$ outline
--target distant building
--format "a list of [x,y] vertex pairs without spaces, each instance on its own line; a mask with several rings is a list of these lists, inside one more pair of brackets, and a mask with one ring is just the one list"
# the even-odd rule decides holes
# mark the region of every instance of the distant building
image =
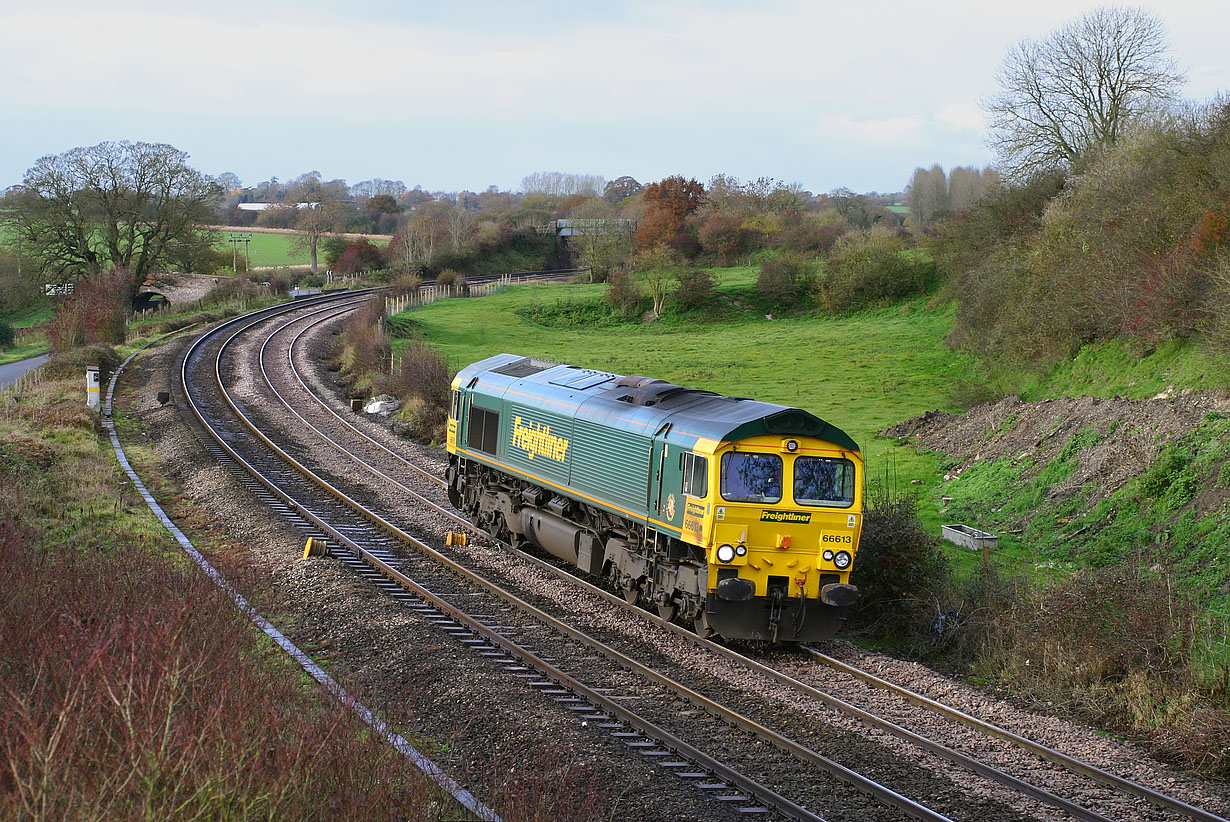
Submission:
[[[288,206],[283,203],[257,202],[251,202],[249,203],[238,203],[238,209],[245,211],[254,211],[258,212],[276,208],[283,208]],[[318,207],[319,203],[312,203],[302,202],[294,206],[299,209]]]

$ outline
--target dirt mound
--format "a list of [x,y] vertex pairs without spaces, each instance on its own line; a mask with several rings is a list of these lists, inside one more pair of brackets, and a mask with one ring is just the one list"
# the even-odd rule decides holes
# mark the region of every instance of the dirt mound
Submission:
[[1023,463],[1025,477],[1034,476],[1059,455],[1083,431],[1097,435],[1096,443],[1077,452],[1078,467],[1070,477],[1051,491],[1052,498],[1065,498],[1083,489],[1092,504],[1108,496],[1147,468],[1166,444],[1190,434],[1208,412],[1230,413],[1230,394],[1195,392],[1143,400],[1086,397],[1054,399],[1028,403],[1015,396],[977,407],[961,415],[931,411],[879,432],[883,435],[908,439],[914,446],[942,452],[959,463],[944,479],[954,478],[975,462],[1008,458]]

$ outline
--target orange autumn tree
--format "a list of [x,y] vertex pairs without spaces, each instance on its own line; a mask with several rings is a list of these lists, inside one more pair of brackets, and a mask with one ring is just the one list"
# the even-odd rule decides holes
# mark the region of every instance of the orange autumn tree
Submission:
[[689,219],[705,201],[704,185],[694,179],[686,179],[680,175],[674,175],[646,186],[642,196],[645,207],[644,213],[639,223],[636,238],[641,249],[650,249],[661,246],[669,247],[692,259],[700,251],[694,230],[690,230]]

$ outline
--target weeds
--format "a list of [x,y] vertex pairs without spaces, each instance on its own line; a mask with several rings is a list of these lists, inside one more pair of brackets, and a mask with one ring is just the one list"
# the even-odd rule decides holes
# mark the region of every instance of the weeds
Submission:
[[[395,752],[370,736],[346,708],[330,702],[285,663],[281,655],[195,567],[178,560],[169,537],[117,479],[113,458],[91,431],[69,428],[43,433],[21,418],[9,417],[0,449],[0,475],[11,492],[0,497],[0,817],[42,819],[79,818],[420,818],[429,798],[428,786]],[[41,383],[39,395],[22,398],[35,418],[79,387],[75,381]]]

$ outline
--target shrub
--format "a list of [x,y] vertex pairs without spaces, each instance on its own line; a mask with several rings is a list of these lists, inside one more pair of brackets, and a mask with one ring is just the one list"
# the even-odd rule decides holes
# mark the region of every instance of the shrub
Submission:
[[442,442],[446,435],[447,415],[453,373],[445,357],[427,344],[416,342],[408,345],[402,350],[400,366],[395,374],[383,383],[383,390],[398,397],[403,402],[398,417],[405,427],[403,433],[414,439],[428,444]]
[[375,297],[352,314],[345,322],[339,339],[341,365],[351,383],[355,385],[369,385],[375,375],[389,373],[391,349],[388,340],[383,331],[385,304],[383,298]]
[[11,325],[6,322],[0,321],[0,349],[11,347],[14,343],[15,337],[14,331]]
[[762,263],[757,282],[757,290],[762,299],[773,306],[787,307],[797,304],[805,297],[812,285],[814,277],[812,266],[796,255],[785,255],[780,257],[769,259]]
[[349,274],[383,268],[385,264],[384,252],[363,238],[349,243],[343,252],[332,265],[333,270],[340,274]]
[[774,246],[785,251],[807,256],[823,255],[828,253],[837,241],[849,228],[836,212],[831,211],[815,215],[802,215],[800,219],[787,224],[775,239]]
[[844,236],[836,243],[826,262],[824,274],[817,283],[816,296],[829,314],[837,314],[897,301],[909,296],[925,293],[936,282],[935,265],[908,252],[904,238],[889,230],[873,229]]
[[633,274],[627,271],[621,271],[611,276],[608,282],[605,298],[625,316],[639,315],[647,308],[648,298],[640,289]]
[[123,341],[126,329],[126,318],[130,303],[130,279],[126,271],[117,270],[112,273],[76,282],[73,294],[60,299],[56,307],[55,316],[48,330],[48,338],[53,350],[64,351],[80,346],[101,343],[113,344]]
[[672,293],[672,298],[681,310],[688,311],[705,307],[711,305],[716,295],[716,281],[711,273],[702,270],[698,270],[678,275],[678,284]]
[[394,297],[401,297],[418,293],[422,284],[422,278],[416,273],[410,272],[399,274],[393,279],[391,292]]
[[760,246],[764,238],[762,233],[746,227],[740,216],[717,214],[710,217],[701,226],[697,235],[703,251],[712,257],[718,266],[730,266],[734,260],[750,253]]
[[916,501],[908,496],[875,500],[865,509],[863,530],[856,564],[850,580],[859,588],[860,596],[851,612],[851,627],[873,634],[901,639],[926,635],[941,610],[939,605],[952,588],[951,571],[935,537],[927,533],[918,518]]

